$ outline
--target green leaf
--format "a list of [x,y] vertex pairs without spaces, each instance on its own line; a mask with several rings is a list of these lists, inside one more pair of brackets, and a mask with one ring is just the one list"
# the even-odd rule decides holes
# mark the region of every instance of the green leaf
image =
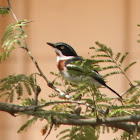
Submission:
[[117,74],[122,74],[122,72],[120,71],[116,71],[108,73],[103,76],[105,79],[105,77]]
[[114,65],[112,66],[110,66],[102,67],[101,70],[106,70],[111,69],[118,68],[118,66]]
[[129,53],[127,52],[126,51],[125,55],[122,56],[120,62],[122,64],[126,57]]
[[108,55],[104,54],[99,54],[91,56],[91,58],[102,57],[110,57]]
[[8,98],[7,99],[9,98],[11,103],[12,101],[13,103],[14,95],[14,90],[12,90],[11,93],[10,93]]
[[106,53],[109,57],[113,56],[113,52],[112,49],[106,46],[105,45],[98,42],[95,43],[101,48],[96,50],[98,52],[102,52]]
[[118,52],[115,58],[115,60],[116,62],[119,58],[121,54],[122,53]]
[[129,102],[133,103],[136,102],[134,103],[139,103],[140,93],[140,91],[138,90],[134,90],[136,91],[134,95],[132,97]]
[[20,104],[23,106],[29,106],[34,105],[34,100],[29,98],[25,98],[27,99],[21,99],[22,103]]
[[2,7],[0,7],[0,13],[1,15],[5,15],[9,13],[8,8]]
[[118,114],[131,115],[132,115],[131,111],[128,111],[124,109],[119,108],[121,109],[117,109],[110,112],[108,116],[110,117],[115,116]]
[[36,117],[34,117],[26,122],[25,124],[21,126],[19,130],[16,132],[19,133],[24,130],[28,128],[27,127],[31,126],[33,124],[37,121],[38,117],[34,116]]
[[29,95],[33,94],[32,93],[31,88],[29,83],[25,82],[24,81],[24,85]]
[[136,61],[131,63],[126,67],[124,68],[124,72],[126,72],[129,68],[135,64],[136,64]]
[[26,21],[28,20],[23,20],[16,23],[12,24],[11,24],[8,26],[6,28],[2,38],[2,47],[4,50],[4,51],[0,53],[0,63],[2,60],[6,60],[9,56],[12,51],[17,47],[25,46],[24,45],[24,40],[26,36],[27,38],[27,36],[24,31],[21,27],[26,26]]
[[59,136],[64,134],[65,135],[58,139],[61,140],[62,140],[69,137],[70,129],[66,129],[62,130],[58,135],[57,133],[56,138],[60,137]]
[[10,46],[8,45],[13,46],[15,45],[13,44],[17,41],[14,40],[19,40],[20,38],[24,39],[26,36],[24,31],[21,27],[26,25],[25,22],[26,21],[28,20],[22,20],[24,21],[20,21],[14,24],[11,24],[8,26],[7,27],[2,38],[2,42],[3,42],[2,48],[6,48]]
[[59,133],[56,137],[57,138],[62,134],[67,133],[65,132],[70,132],[70,129],[65,129],[60,132]]
[[95,49],[95,47],[91,47],[88,49]]
[[103,60],[96,60],[96,63],[105,62],[109,62],[114,63],[114,61],[110,59],[103,59],[105,60],[101,59]]
[[140,87],[140,81],[136,80],[133,82],[136,82]]
[[19,97],[20,96],[23,94],[23,88],[21,84],[22,83],[18,83],[18,85],[16,87],[16,91]]
[[111,48],[108,48],[108,53],[111,55],[109,56],[113,56],[113,52]]

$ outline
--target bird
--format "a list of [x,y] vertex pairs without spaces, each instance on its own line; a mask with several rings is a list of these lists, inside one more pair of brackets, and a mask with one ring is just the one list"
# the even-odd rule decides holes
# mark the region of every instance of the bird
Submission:
[[[90,85],[99,86],[103,86],[107,88],[114,93],[121,99],[123,99],[115,90],[108,86],[101,75],[95,70],[89,70],[90,72],[90,74],[86,75],[83,76],[82,72],[83,70],[79,68],[79,67],[74,64],[73,63],[73,62],[78,61],[84,61],[84,59],[78,55],[74,49],[69,45],[66,43],[61,42],[55,43],[53,43],[47,42],[48,45],[52,47],[55,51],[57,58],[57,67],[63,77],[68,81],[72,82],[79,83],[83,81],[87,81]],[[73,70],[75,72],[79,72],[79,74],[77,75],[73,73],[70,73],[70,70]]]

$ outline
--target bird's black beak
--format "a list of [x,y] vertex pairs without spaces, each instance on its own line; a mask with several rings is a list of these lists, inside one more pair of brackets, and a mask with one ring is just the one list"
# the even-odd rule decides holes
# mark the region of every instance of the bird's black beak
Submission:
[[47,44],[53,47],[54,48],[56,48],[55,44],[47,42]]

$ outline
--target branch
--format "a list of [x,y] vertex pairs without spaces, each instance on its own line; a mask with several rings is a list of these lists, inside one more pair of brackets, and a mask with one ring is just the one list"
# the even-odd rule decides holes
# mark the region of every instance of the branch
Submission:
[[36,109],[36,107],[34,106],[23,106],[11,104],[5,103],[1,103],[0,101],[0,111],[3,111],[11,114],[12,115],[16,114],[15,113],[27,111],[32,111]]
[[[81,125],[81,126],[85,125],[89,125],[93,127],[101,126],[102,125],[106,125],[108,127],[113,127],[124,130],[125,131],[131,134],[133,134],[133,133],[135,130],[136,125],[135,124],[125,123],[126,122],[131,122],[140,121],[140,115],[136,115],[134,116],[130,116],[118,117],[104,118],[106,119],[102,118],[101,119],[89,118],[63,118],[63,119],[58,116],[54,116],[53,119],[55,120],[56,124],[73,125]],[[140,132],[140,126],[138,126],[137,129],[138,132]]]
[[105,116],[108,115],[105,113],[107,112],[101,109],[96,108],[92,105],[91,105],[85,101],[53,101],[51,102],[47,102],[39,106],[39,107],[43,107],[55,104],[63,104],[68,103],[72,104],[85,105],[85,106],[90,108],[92,110],[96,110],[100,113]]
[[[89,125],[93,127],[102,126],[100,125],[105,125],[108,127],[113,127],[124,130],[125,131],[131,134],[135,131],[136,125],[131,123],[132,122],[135,123],[139,121],[140,121],[140,115],[128,116],[118,117],[102,118],[98,119],[94,118],[87,118],[87,117],[74,114],[63,113],[47,110],[49,111],[41,109],[37,106],[22,106],[10,104],[4,103],[0,103],[0,111],[2,111],[7,112],[13,115],[16,113],[17,114],[23,114],[35,116],[46,119],[48,119],[48,116],[52,116],[53,122],[54,124],[72,125]],[[140,126],[137,126],[137,132],[140,132]],[[129,121],[130,123],[128,123]]]
[[8,8],[11,12],[13,16],[16,21],[17,23],[18,21],[18,20],[14,12],[11,7],[10,0],[7,0],[8,4]]
[[130,92],[135,88],[139,86],[140,86],[140,83],[136,85],[130,85],[132,86],[123,93],[120,95],[123,96],[125,94]]

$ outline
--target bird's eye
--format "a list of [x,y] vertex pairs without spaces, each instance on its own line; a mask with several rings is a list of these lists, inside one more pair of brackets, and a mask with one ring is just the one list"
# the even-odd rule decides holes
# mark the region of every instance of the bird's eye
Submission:
[[63,49],[66,47],[62,46],[59,48]]

